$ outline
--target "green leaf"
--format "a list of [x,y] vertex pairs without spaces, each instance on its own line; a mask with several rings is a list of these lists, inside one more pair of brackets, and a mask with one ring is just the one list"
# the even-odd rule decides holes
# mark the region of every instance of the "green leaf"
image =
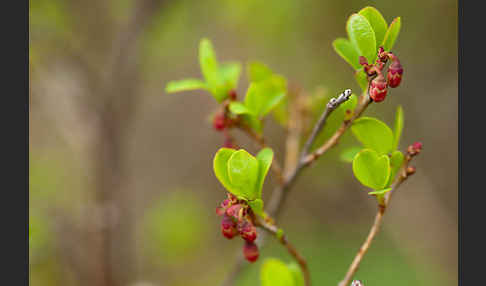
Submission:
[[269,148],[264,148],[257,154],[256,158],[258,162],[259,166],[258,174],[258,178],[256,187],[259,193],[257,197],[261,197],[261,193],[263,186],[264,181],[272,163],[274,154],[273,150]]
[[261,217],[265,217],[264,210],[264,205],[262,200],[260,199],[254,199],[256,200],[248,201],[248,204],[251,208],[255,214]]
[[227,94],[231,89],[235,89],[237,86],[241,71],[241,64],[238,62],[224,62],[226,63],[222,63],[219,69],[220,76],[223,82],[223,88],[225,93]]
[[238,115],[243,114],[251,114],[251,112],[242,102],[234,101],[232,102],[231,102],[229,106],[229,110],[233,113]]
[[337,39],[333,41],[333,46],[336,52],[337,53],[347,62],[355,69],[359,69],[361,66],[359,63],[359,57],[360,55],[353,44],[347,39],[341,38]]
[[294,278],[294,285],[297,286],[304,286],[305,284],[304,276],[300,267],[297,263],[293,262],[292,262],[288,264],[288,268],[292,274]]
[[256,61],[254,61],[247,64],[247,71],[250,82],[258,82],[266,79],[272,76],[273,72],[264,64]]
[[375,34],[370,24],[367,19],[363,16],[358,14],[352,14],[348,20],[346,25],[348,36],[351,42],[355,47],[360,55],[365,56],[368,60],[368,62],[373,62],[377,54],[376,41]]
[[167,93],[173,93],[177,92],[194,90],[201,89],[207,89],[207,84],[202,81],[198,79],[185,79],[183,80],[175,81],[171,81],[166,85],[166,89],[165,89]]
[[253,114],[257,115],[258,117],[262,117],[272,110],[285,96],[286,92],[286,80],[282,76],[276,75],[272,75],[271,77],[265,80],[258,82],[252,82],[249,87],[245,99],[245,104],[247,108],[251,110]]
[[351,163],[356,155],[362,150],[362,147],[354,146],[343,151],[340,156],[340,159],[345,162]]
[[364,146],[364,147],[372,149],[376,151],[380,154],[385,154],[389,153],[392,149],[393,139],[393,133],[391,129],[384,123],[376,118],[366,117],[362,117],[354,121],[353,125],[351,126],[351,130],[359,142],[360,141]]
[[240,149],[232,154],[227,163],[228,175],[232,187],[236,187],[239,191],[239,195],[249,200],[252,200],[258,198],[258,192],[255,187],[258,179],[259,171],[259,164],[256,158],[243,149]]
[[217,178],[220,182],[227,190],[235,195],[240,195],[233,191],[233,188],[229,178],[227,166],[228,161],[231,156],[236,150],[228,148],[220,148],[215,155],[213,162],[213,169],[215,174]]
[[295,286],[293,273],[289,270],[286,264],[279,260],[274,258],[268,258],[263,262],[260,273],[261,286]]
[[403,110],[401,106],[398,106],[396,113],[394,131],[394,138],[392,150],[396,150],[398,147],[398,146],[401,136],[403,130],[404,122],[404,117]]
[[359,14],[363,16],[367,19],[374,31],[376,40],[376,47],[380,47],[382,43],[384,38],[387,31],[388,26],[386,21],[382,15],[376,8],[368,6],[360,10]]
[[393,20],[388,29],[385,35],[383,42],[383,46],[386,51],[391,51],[398,36],[400,31],[401,25],[401,19],[402,18],[398,17]]
[[273,114],[272,112],[274,118],[281,126],[286,127],[287,127],[289,118],[288,103],[288,98],[286,95],[275,107],[273,110]]
[[217,86],[221,84],[221,79],[219,71],[218,63],[216,58],[212,44],[208,39],[204,38],[200,41],[199,48],[199,60],[202,73],[206,81],[212,90]]
[[369,84],[367,76],[362,67],[361,69],[355,72],[355,78],[363,92],[365,92],[367,89]]
[[258,134],[261,134],[263,130],[263,126],[261,120],[258,118],[252,113],[247,113],[249,114],[241,114],[241,116],[243,120],[243,122],[247,125]]
[[364,149],[357,154],[353,161],[352,168],[355,176],[362,184],[375,190],[379,190],[383,189],[386,185],[388,181],[390,174],[390,161],[388,155],[380,155],[375,151],[371,149]]
[[405,158],[405,157],[401,151],[395,150],[390,156],[390,165],[391,171],[389,179],[386,186],[390,186],[393,182],[395,178],[396,175],[400,169],[402,165]]
[[392,190],[392,188],[386,188],[386,189],[375,191],[370,192],[367,194],[372,195],[377,195],[375,196],[383,195]]

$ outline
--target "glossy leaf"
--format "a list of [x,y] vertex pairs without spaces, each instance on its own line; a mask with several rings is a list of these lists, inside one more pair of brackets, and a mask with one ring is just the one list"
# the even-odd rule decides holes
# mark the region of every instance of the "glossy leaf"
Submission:
[[264,148],[257,154],[256,158],[258,162],[259,166],[257,184],[256,186],[260,193],[259,193],[258,197],[261,197],[261,191],[263,187],[264,180],[269,170],[273,160],[274,153],[272,149],[268,148]]
[[293,262],[290,262],[287,267],[292,274],[294,278],[294,286],[304,286],[305,284],[304,276],[300,267],[297,263]]
[[364,93],[368,88],[368,86],[369,84],[367,76],[362,67],[361,69],[356,71],[355,74],[355,78],[361,89]]
[[359,14],[363,16],[367,19],[374,31],[376,40],[376,47],[378,48],[382,43],[384,39],[388,26],[386,21],[382,15],[376,8],[368,6],[359,11]]
[[375,190],[379,190],[384,189],[388,181],[390,174],[390,161],[388,155],[380,155],[375,151],[371,149],[364,149],[357,154],[354,158],[352,168],[355,176],[362,184]]
[[260,275],[261,282],[261,286],[295,286],[294,277],[293,273],[289,270],[286,264],[279,260],[274,258],[269,258],[264,261],[261,268]]
[[360,55],[365,56],[368,60],[368,62],[372,62],[375,58],[377,51],[375,34],[370,24],[367,19],[363,16],[358,14],[354,14],[349,17],[346,25],[348,36],[351,42],[356,48],[359,54]]
[[212,44],[208,39],[204,38],[200,41],[199,50],[199,60],[202,73],[206,81],[211,88],[215,87],[221,84],[221,80],[218,63],[216,58]]
[[384,123],[376,118],[366,117],[362,117],[354,121],[351,127],[351,131],[355,136],[363,145],[366,148],[372,149],[376,151],[380,154],[386,154],[390,152],[392,148],[393,140],[393,133],[391,129]]
[[398,36],[400,31],[401,25],[401,18],[397,16],[392,22],[388,28],[387,33],[386,31],[385,37],[383,42],[383,46],[386,51],[391,51]]
[[183,80],[175,81],[171,81],[167,84],[166,89],[165,89],[167,93],[173,93],[177,92],[194,90],[201,89],[207,89],[207,84],[202,81],[198,79],[185,79]]
[[232,154],[228,161],[227,165],[228,171],[228,176],[231,184],[236,187],[240,188],[243,192],[246,198],[251,199],[257,198],[257,194],[255,194],[255,183],[257,182],[259,173],[259,164],[256,158],[243,149],[240,149]]
[[405,157],[401,151],[395,150],[390,156],[390,168],[391,170],[389,179],[386,186],[390,186],[393,182],[404,161]]
[[242,102],[234,101],[229,104],[229,110],[233,113],[238,115],[245,114],[251,114],[251,112]]
[[340,158],[342,161],[346,162],[351,163],[356,155],[362,150],[362,147],[354,146],[349,148],[348,148],[341,153]]
[[248,201],[248,204],[251,208],[253,212],[257,215],[261,217],[265,217],[264,209],[264,205],[262,200],[260,199],[254,199],[256,200]]
[[394,138],[392,150],[396,150],[398,147],[398,146],[401,136],[403,130],[404,122],[404,117],[403,110],[401,106],[398,106],[396,113],[394,131]]
[[265,64],[255,61],[248,63],[247,68],[248,77],[251,83],[252,82],[258,82],[266,79],[272,76],[273,73]]
[[271,77],[265,80],[258,82],[252,82],[249,87],[245,99],[245,103],[246,107],[259,117],[262,117],[272,110],[284,97],[286,93],[286,80],[282,77],[278,75],[272,75]]
[[359,63],[359,57],[360,55],[353,44],[347,39],[341,38],[337,39],[333,41],[333,46],[336,52],[337,53],[347,62],[355,69],[359,69],[361,66]]
[[217,178],[220,182],[227,190],[235,195],[241,195],[237,190],[233,190],[233,187],[230,181],[228,173],[227,164],[231,156],[236,150],[228,148],[220,148],[217,152],[213,160],[213,169],[215,174]]
[[261,134],[263,130],[263,128],[262,121],[255,115],[252,114],[254,113],[249,113],[247,114],[243,114],[241,115],[244,123],[247,125],[254,131],[258,134]]

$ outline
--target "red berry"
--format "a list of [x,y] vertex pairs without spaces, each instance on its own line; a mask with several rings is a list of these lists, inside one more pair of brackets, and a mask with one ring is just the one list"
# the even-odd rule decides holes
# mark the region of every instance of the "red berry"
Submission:
[[400,63],[397,57],[395,59],[388,69],[387,77],[388,85],[393,88],[398,87],[401,81],[403,72],[403,68]]
[[248,261],[252,263],[256,261],[258,259],[259,255],[259,251],[257,246],[255,243],[245,242],[243,249],[243,253],[245,257]]
[[380,102],[384,100],[386,96],[387,92],[387,83],[384,78],[382,74],[379,74],[378,76],[371,81],[369,94],[373,101],[378,102]]
[[254,242],[257,237],[256,227],[251,223],[248,221],[244,221],[240,223],[238,223],[237,228],[241,236],[245,241],[250,242]]
[[221,131],[225,129],[226,125],[226,121],[225,114],[221,112],[216,114],[213,119],[213,126],[215,130]]
[[221,222],[221,227],[222,233],[226,238],[231,239],[237,235],[238,233],[236,226],[236,224],[229,216],[225,215],[224,215]]

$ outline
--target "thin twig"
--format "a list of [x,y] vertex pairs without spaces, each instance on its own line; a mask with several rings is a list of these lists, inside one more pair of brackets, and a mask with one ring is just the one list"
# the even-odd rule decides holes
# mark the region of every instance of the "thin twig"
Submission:
[[258,220],[257,225],[261,227],[277,238],[280,243],[285,247],[286,247],[289,254],[293,256],[298,263],[301,269],[304,276],[305,285],[310,286],[311,283],[310,278],[310,274],[307,263],[305,259],[287,239],[283,233],[279,233],[279,230],[277,226],[266,221],[262,220]]
[[367,237],[355,256],[343,280],[339,282],[338,286],[345,286],[349,284],[358,269],[361,262],[364,256],[367,252],[370,246],[377,234],[383,221],[384,214],[389,205],[392,193],[410,176],[406,171],[411,158],[408,154],[398,174],[400,174],[391,189],[385,196],[384,202],[382,204],[378,204],[378,210],[376,215],[372,226]]
[[[351,123],[362,114],[371,101],[365,92],[361,97],[360,103],[354,111],[354,115],[349,121],[344,121],[340,128],[323,146],[330,145],[324,151],[309,162],[306,161],[308,149],[305,153],[305,148],[301,152],[300,159],[296,165],[287,173],[282,184],[275,189],[273,191],[268,205],[267,212],[271,217],[277,218],[281,210],[289,190],[295,182],[302,169],[320,156],[337,143],[337,141],[345,132]],[[242,270],[245,265],[242,257],[239,254],[237,260],[233,269],[223,282],[222,286],[231,286],[236,278]],[[328,109],[330,108],[333,110],[337,108],[341,103],[345,102],[343,95],[340,95],[341,100],[333,100],[334,104],[329,103],[326,107],[326,109],[317,124],[321,127],[315,127],[314,130],[322,130],[326,122],[327,118],[331,113]],[[317,136],[312,134],[307,141],[306,145],[312,146]],[[265,241],[265,236],[261,235],[258,241],[259,247],[262,247]],[[331,140],[335,141],[334,143],[330,144]],[[322,149],[324,147],[320,147],[318,150]],[[289,166],[285,166],[287,170]]]

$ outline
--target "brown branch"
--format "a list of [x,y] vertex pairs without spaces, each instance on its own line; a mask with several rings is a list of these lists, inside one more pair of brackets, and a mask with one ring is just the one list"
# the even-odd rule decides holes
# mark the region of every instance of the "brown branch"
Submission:
[[371,244],[379,231],[382,223],[385,212],[388,207],[393,193],[411,174],[407,173],[408,165],[411,159],[411,155],[407,155],[403,164],[398,174],[399,175],[395,182],[390,191],[386,194],[383,202],[378,204],[378,210],[374,220],[374,222],[364,242],[359,249],[352,262],[348,269],[347,273],[341,282],[339,282],[338,286],[344,286],[348,285],[353,277],[357,271],[362,260],[364,256],[370,248]]
[[266,221],[262,220],[257,220],[257,226],[259,226],[277,238],[280,243],[285,247],[291,256],[293,256],[298,263],[301,269],[304,276],[305,286],[311,286],[310,274],[307,263],[305,259],[297,250],[287,239],[283,233],[279,233],[279,230],[277,226]]

